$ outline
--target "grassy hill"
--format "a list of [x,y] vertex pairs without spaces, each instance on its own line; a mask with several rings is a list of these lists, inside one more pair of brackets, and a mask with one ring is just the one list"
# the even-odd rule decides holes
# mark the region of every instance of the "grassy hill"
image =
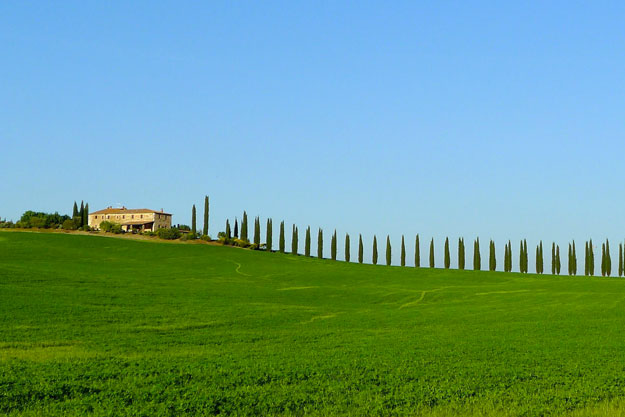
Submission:
[[164,415],[203,414],[260,415],[562,415],[581,408],[581,415],[613,415],[623,408],[609,400],[625,396],[625,280],[614,278],[561,277],[358,265],[215,246],[170,244],[78,235],[1,232],[0,241],[0,415]]

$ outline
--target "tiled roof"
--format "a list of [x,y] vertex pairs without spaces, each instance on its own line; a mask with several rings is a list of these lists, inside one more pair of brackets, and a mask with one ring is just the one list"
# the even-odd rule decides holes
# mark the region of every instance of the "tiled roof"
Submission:
[[170,213],[166,213],[162,211],[158,211],[149,209],[130,209],[123,207],[121,208],[108,208],[94,212],[90,212],[89,215],[100,214],[126,214],[149,213],[154,213],[168,215],[172,216]]

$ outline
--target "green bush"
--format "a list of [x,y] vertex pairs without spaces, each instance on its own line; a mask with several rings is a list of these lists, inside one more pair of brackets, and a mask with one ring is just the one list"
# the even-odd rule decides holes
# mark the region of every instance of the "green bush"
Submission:
[[200,239],[204,241],[210,242],[212,240],[210,236],[208,235],[204,235],[200,236]]
[[62,225],[62,229],[69,230],[76,230],[76,228],[77,228],[75,223],[72,219],[68,219],[64,221]]
[[0,221],[0,228],[14,228],[15,226],[15,224],[11,221],[6,221],[6,218],[4,221]]
[[197,239],[197,235],[192,233],[185,233],[181,235],[181,240],[186,241],[190,241],[195,240]]
[[146,236],[157,236],[157,233],[149,230],[148,231],[144,231],[142,234]]
[[181,232],[176,228],[160,228],[162,229],[158,229],[156,233],[159,238],[169,240],[173,240],[177,239],[181,237]]
[[109,233],[119,234],[123,232],[120,224],[112,222],[106,221],[104,221],[100,223],[100,229],[105,232],[111,232]]

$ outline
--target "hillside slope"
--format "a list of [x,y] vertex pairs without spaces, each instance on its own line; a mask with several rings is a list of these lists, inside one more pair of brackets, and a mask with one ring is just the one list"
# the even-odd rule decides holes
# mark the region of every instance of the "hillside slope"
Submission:
[[1,232],[0,245],[0,412],[14,415],[180,415],[184,414],[309,415],[558,415],[625,395],[625,280],[614,278],[560,277],[363,265],[205,245],[177,245],[87,236],[14,232]]

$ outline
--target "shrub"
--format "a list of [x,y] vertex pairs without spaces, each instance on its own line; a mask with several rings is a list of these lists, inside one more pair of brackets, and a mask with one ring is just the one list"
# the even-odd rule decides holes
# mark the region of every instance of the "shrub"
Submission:
[[15,224],[11,221],[6,221],[6,218],[4,221],[0,221],[0,228],[14,228],[15,226]]
[[148,231],[144,231],[142,234],[146,236],[157,236],[157,233],[149,230]]
[[195,240],[197,239],[197,235],[193,233],[184,233],[186,234],[182,234],[181,239],[183,241],[188,241]]
[[104,221],[100,223],[100,229],[105,232],[109,232],[111,233],[118,234],[122,233],[121,225],[117,223],[106,221]]
[[169,240],[173,240],[177,239],[181,237],[181,235],[180,231],[176,228],[160,228],[162,229],[158,229],[156,233],[159,238]]
[[204,241],[210,242],[212,240],[210,236],[209,235],[203,234],[204,235],[200,236],[200,239]]
[[74,221],[70,219],[68,219],[64,221],[62,225],[62,229],[69,230],[76,230],[76,226]]

